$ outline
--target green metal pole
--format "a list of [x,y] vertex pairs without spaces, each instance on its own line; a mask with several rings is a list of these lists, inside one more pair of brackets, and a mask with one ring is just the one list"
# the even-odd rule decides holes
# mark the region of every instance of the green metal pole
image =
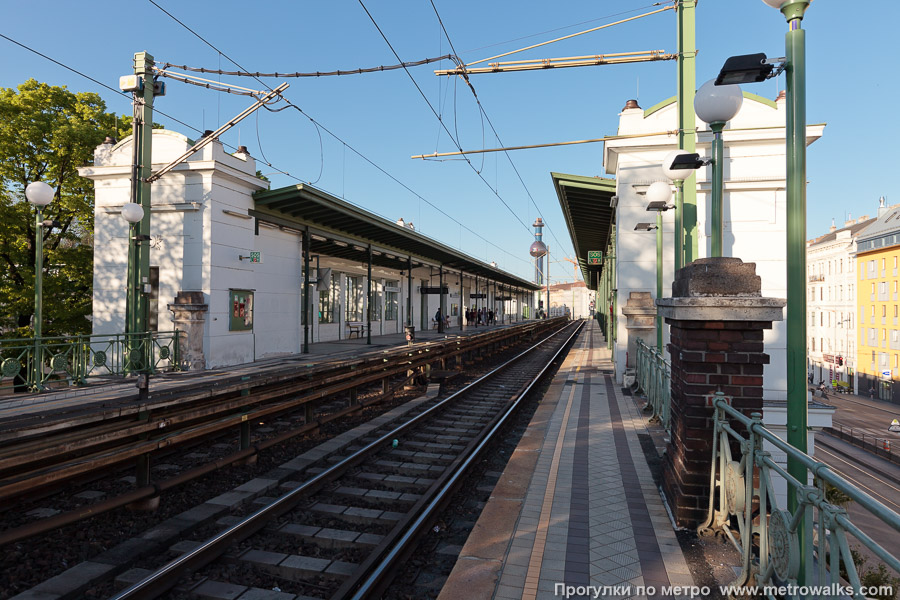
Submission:
[[[663,233],[662,226],[663,224],[662,211],[657,211],[656,222],[657,229],[656,232],[656,256],[657,262],[656,266],[657,276],[657,300],[662,299],[663,289]],[[663,347],[662,318],[657,307],[656,325],[657,331],[657,350],[662,355]]]
[[724,172],[724,145],[722,137],[722,132],[725,122],[714,122],[709,124],[713,132],[712,150],[713,158],[713,171],[711,210],[711,257],[723,257],[723,204]]
[[[152,117],[154,92],[153,73],[154,58],[146,52],[139,52],[134,55],[134,73],[142,78],[144,85],[143,91],[135,93],[135,137],[133,141],[136,148],[135,157],[133,189],[133,201],[144,208],[144,216],[134,229],[135,237],[139,241],[151,233],[151,189],[147,179],[151,174],[152,154]],[[137,241],[129,241],[136,244],[135,253],[136,268],[134,268],[129,283],[133,290],[132,306],[126,308],[126,332],[134,334],[147,332],[148,324],[148,302],[147,295],[143,293],[144,284],[149,284],[150,244]],[[140,372],[146,372],[149,344],[137,343],[140,350],[138,362]]]
[[[696,27],[695,22],[696,0],[677,0],[677,40],[678,46],[677,75],[677,96],[678,108],[679,148],[688,153],[696,152],[696,118],[694,110],[694,98],[696,90]],[[697,209],[696,175],[692,174],[683,184],[683,207],[678,208],[678,214],[682,216],[681,236],[683,239],[684,265],[698,258]]]
[[675,225],[674,229],[675,245],[675,256],[674,267],[676,272],[684,266],[684,204],[683,200],[684,180],[676,180],[674,183],[676,187],[675,206]]
[[41,344],[42,330],[42,281],[43,259],[43,228],[42,207],[36,204],[35,237],[35,303],[33,328],[34,332],[33,379],[33,390],[42,390],[42,348]]
[[[807,453],[807,412],[808,408],[805,361],[807,353],[806,342],[806,247],[806,130],[805,33],[801,26],[803,15],[809,4],[807,0],[789,0],[780,8],[790,25],[786,38],[787,75],[786,92],[787,108],[786,125],[787,147],[787,171],[786,175],[787,195],[787,316],[786,320],[787,364],[787,435],[789,445]],[[788,458],[788,473],[805,484],[808,473],[803,465]],[[789,508],[792,512],[797,510],[796,490],[791,489],[788,494]],[[805,536],[801,534],[801,556],[806,559],[813,549],[806,547]]]
[[373,305],[373,301],[374,297],[372,283],[372,268],[373,254],[371,244],[368,245],[367,280],[367,309],[366,313],[367,325],[367,345],[371,345],[372,341],[371,328]]
[[[306,227],[301,242],[301,248],[304,262],[303,267],[302,314],[304,335],[303,340],[302,353],[309,353],[309,345],[310,337],[309,333],[311,307],[310,306],[310,236],[309,227]],[[317,268],[317,278],[319,275]]]

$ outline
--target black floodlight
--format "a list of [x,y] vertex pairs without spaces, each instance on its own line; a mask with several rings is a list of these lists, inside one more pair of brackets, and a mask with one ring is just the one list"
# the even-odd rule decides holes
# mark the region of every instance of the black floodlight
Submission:
[[636,231],[652,231],[657,229],[656,225],[649,223],[643,222],[637,224],[634,229]]
[[664,201],[652,201],[647,204],[646,211],[656,211],[663,212],[675,208],[675,205]]
[[715,81],[715,86],[761,82],[770,77],[775,66],[768,61],[765,53],[756,53],[731,57],[727,59]]
[[687,153],[685,154],[680,154],[674,158],[670,167],[668,167],[672,170],[689,169],[696,170],[711,163],[711,159],[706,158],[701,159],[698,153]]

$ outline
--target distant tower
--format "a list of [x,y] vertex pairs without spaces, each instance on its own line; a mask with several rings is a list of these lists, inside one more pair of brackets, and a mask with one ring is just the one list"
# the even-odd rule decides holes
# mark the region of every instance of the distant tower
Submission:
[[544,226],[542,219],[538,217],[533,225],[534,227],[535,242],[530,247],[529,251],[530,255],[536,259],[535,264],[535,284],[543,285],[543,258],[547,252],[547,248],[542,239],[542,230]]

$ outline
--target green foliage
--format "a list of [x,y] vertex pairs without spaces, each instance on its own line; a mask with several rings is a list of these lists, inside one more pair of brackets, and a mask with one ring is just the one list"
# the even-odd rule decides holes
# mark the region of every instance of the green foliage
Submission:
[[855,548],[851,548],[851,555],[859,576],[861,585],[868,588],[883,588],[892,590],[887,594],[880,594],[873,596],[867,596],[879,600],[895,600],[897,595],[897,591],[900,590],[900,578],[892,576],[885,565],[880,563],[875,567],[866,567],[867,559]]
[[256,173],[256,177],[264,181],[269,182],[270,182],[269,178],[262,174],[261,170],[257,170]]
[[72,93],[64,87],[50,86],[31,79],[16,88],[0,88],[0,308],[0,333],[7,337],[26,337],[32,335],[30,320],[34,310],[35,248],[35,209],[25,200],[24,189],[29,182],[44,181],[55,189],[54,199],[43,211],[43,218],[59,221],[59,227],[44,230],[43,309],[43,332],[45,336],[88,332],[90,323],[85,317],[91,314],[94,208],[93,182],[77,175],[77,168],[92,163],[94,149],[115,128],[115,115],[105,113],[105,104],[97,93]]
[[826,482],[825,487],[825,498],[827,502],[834,505],[844,507],[848,506],[849,504],[853,502],[852,498],[834,486]]

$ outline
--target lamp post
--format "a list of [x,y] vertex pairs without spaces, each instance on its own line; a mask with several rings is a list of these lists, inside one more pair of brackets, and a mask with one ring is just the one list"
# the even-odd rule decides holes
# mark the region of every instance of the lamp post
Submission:
[[[656,269],[657,289],[656,296],[658,301],[663,295],[663,244],[662,213],[676,206],[669,203],[671,196],[671,189],[668,183],[662,182],[654,182],[648,189],[646,195],[649,202],[646,211],[656,212]],[[657,333],[657,350],[661,355],[663,351],[663,342],[662,319],[657,309],[656,325]]]
[[54,194],[53,188],[45,182],[36,181],[28,184],[24,192],[28,201],[35,206],[36,211],[35,228],[35,301],[33,329],[34,333],[33,380],[33,389],[38,390],[43,388],[41,383],[43,362],[41,349],[42,323],[42,281],[43,259],[43,230],[44,224],[42,211],[45,206],[49,205],[53,198]]
[[716,86],[715,81],[710,79],[697,92],[694,101],[695,110],[699,118],[708,124],[713,132],[712,150],[713,160],[713,175],[711,199],[711,257],[721,257],[723,250],[723,204],[724,146],[722,138],[722,131],[726,123],[736,115],[741,107],[743,97],[740,87],[735,85]]
[[[807,299],[805,286],[806,248],[806,121],[805,32],[800,25],[810,0],[762,0],[765,4],[782,12],[789,26],[785,41],[786,58],[767,61],[765,53],[731,57],[725,63],[716,80],[720,84],[759,82],[786,70],[786,192],[786,253],[787,271],[786,294],[787,305],[786,326],[787,368],[787,442],[804,453],[808,450],[807,427],[808,408],[805,361],[807,355],[806,324]],[[807,477],[805,465],[789,457],[787,466],[789,474],[804,483]],[[799,504],[793,489],[788,496],[788,510],[795,512]],[[808,561],[811,554],[805,546],[805,538],[801,535],[801,556]],[[773,73],[775,63],[784,61],[781,67]],[[812,527],[806,518],[802,526]]]
[[676,188],[675,207],[675,257],[674,266],[675,272],[683,267],[685,254],[684,249],[684,230],[683,199],[684,181],[693,173],[694,169],[688,168],[673,168],[673,163],[676,158],[684,154],[683,150],[676,149],[666,155],[661,164],[663,174],[674,183]]
[[135,356],[132,351],[136,347],[140,350],[140,344],[136,343],[141,321],[139,316],[140,296],[142,292],[140,279],[138,275],[139,266],[138,261],[138,247],[141,241],[138,231],[138,224],[143,220],[145,211],[141,204],[130,202],[123,204],[121,215],[129,225],[128,238],[126,303],[126,320],[125,327],[127,354],[127,360],[131,362],[139,362],[142,367],[144,363],[142,351],[139,360],[135,361]]

